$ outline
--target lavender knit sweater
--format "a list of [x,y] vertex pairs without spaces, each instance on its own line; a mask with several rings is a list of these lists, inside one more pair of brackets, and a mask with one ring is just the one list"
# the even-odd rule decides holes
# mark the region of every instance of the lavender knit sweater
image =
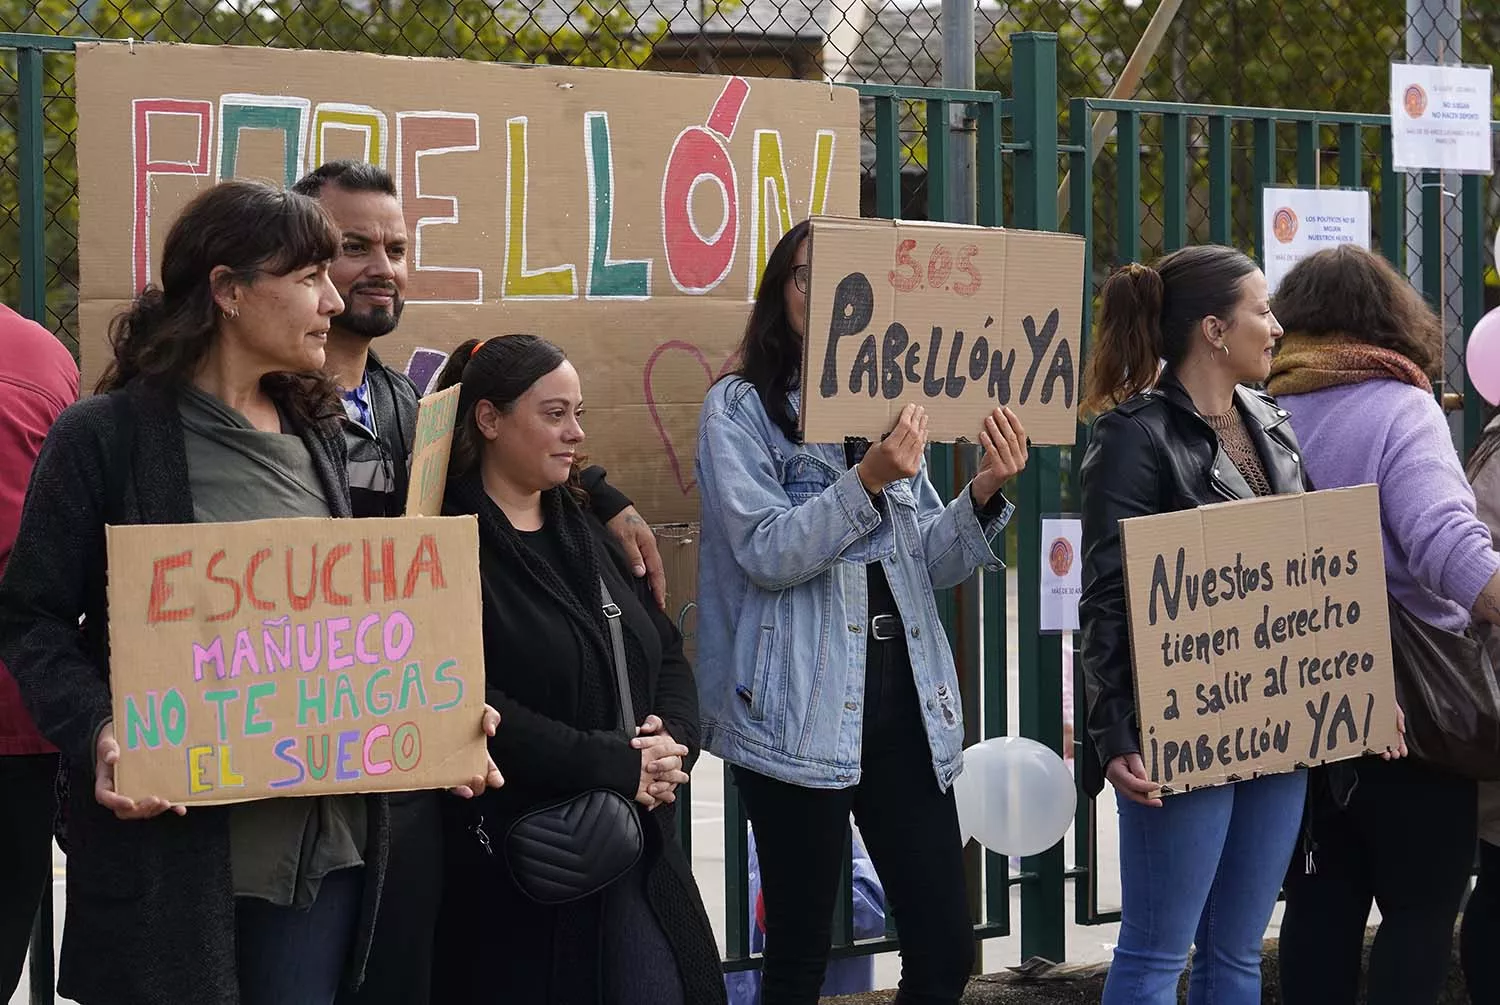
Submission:
[[1378,380],[1302,394],[1277,396],[1302,446],[1304,467],[1315,488],[1325,489],[1373,483],[1379,486],[1384,552],[1389,590],[1410,612],[1431,624],[1457,632],[1468,626],[1479,593],[1500,567],[1488,527],[1477,518],[1474,495],[1455,451],[1445,418],[1431,393],[1395,380]]

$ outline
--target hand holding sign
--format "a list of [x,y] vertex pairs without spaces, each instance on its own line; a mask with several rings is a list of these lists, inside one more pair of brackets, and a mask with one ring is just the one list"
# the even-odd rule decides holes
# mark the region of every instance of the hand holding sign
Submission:
[[119,760],[120,750],[112,720],[106,722],[100,729],[96,742],[95,797],[99,804],[112,812],[121,820],[141,820],[153,818],[170,809],[180,816],[185,814],[186,808],[180,804],[175,805],[159,797],[148,797],[137,801],[122,795],[117,790],[115,780],[115,766]]
[[[466,785],[460,785],[449,789],[450,794],[467,799],[481,794],[488,788],[496,789],[503,786],[504,780],[492,756],[487,753],[484,773],[475,775]],[[498,711],[486,703],[484,709],[481,724],[482,730],[486,736],[493,738],[502,718]]]
[[1163,806],[1159,793],[1160,786],[1148,778],[1142,757],[1137,752],[1112,758],[1106,768],[1106,778],[1119,793],[1129,800],[1139,804],[1154,807]]
[[1007,481],[1024,469],[1028,459],[1026,433],[1018,417],[1007,407],[999,407],[987,416],[978,436],[984,453],[980,468],[971,485],[971,493],[975,503],[983,508]]
[[864,486],[872,495],[880,493],[887,484],[914,476],[918,473],[927,441],[928,418],[925,408],[908,403],[903,409],[893,429],[876,445],[872,447],[858,465],[859,478]]

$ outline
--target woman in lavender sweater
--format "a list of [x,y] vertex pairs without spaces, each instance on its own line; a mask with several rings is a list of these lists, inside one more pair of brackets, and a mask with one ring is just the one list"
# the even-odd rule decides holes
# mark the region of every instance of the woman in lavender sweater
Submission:
[[[1318,490],[1372,483],[1379,487],[1388,592],[1412,614],[1440,628],[1460,632],[1476,617],[1500,624],[1500,565],[1428,378],[1442,365],[1441,325],[1414,289],[1384,259],[1350,244],[1303,259],[1285,278],[1275,296],[1275,310],[1287,331],[1273,363],[1268,389],[1290,414],[1310,481]],[[1309,855],[1294,855],[1286,886],[1287,907],[1279,941],[1284,1005],[1353,1005],[1358,990],[1363,942],[1372,899],[1383,917],[1369,964],[1368,1005],[1422,1005],[1434,1002],[1444,983],[1454,926],[1476,849],[1476,784],[1413,758],[1390,761],[1361,758],[1310,772],[1306,827]]]

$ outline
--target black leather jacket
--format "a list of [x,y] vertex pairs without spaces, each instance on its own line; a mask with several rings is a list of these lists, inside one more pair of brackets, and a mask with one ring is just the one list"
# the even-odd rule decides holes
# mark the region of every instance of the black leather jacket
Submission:
[[[1197,412],[1187,392],[1169,370],[1153,390],[1141,393],[1096,419],[1081,468],[1083,566],[1080,611],[1083,668],[1087,695],[1087,730],[1091,742],[1082,745],[1084,790],[1096,795],[1103,787],[1102,766],[1118,755],[1140,752],[1140,746],[1119,529],[1121,519],[1178,511],[1232,500],[1253,498],[1253,491],[1223,450],[1215,432]],[[1263,393],[1242,386],[1236,390],[1236,403],[1275,494],[1298,493],[1307,488],[1298,445],[1284,409]]]

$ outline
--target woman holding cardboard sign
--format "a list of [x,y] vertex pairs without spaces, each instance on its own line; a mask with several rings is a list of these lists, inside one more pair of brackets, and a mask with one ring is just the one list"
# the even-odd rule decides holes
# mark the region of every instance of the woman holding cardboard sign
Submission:
[[[42,449],[0,595],[0,650],[42,732],[61,749],[69,768],[67,910],[58,990],[79,1003],[282,1003],[331,1005],[341,980],[358,985],[374,924],[387,848],[386,799],[382,796],[279,798],[187,810],[158,798],[128,799],[113,784],[120,750],[111,718],[105,525],[244,521],[268,518],[350,515],[337,397],[319,371],[329,319],[343,307],[326,274],[340,234],[315,201],[250,182],[225,182],[202,193],[187,206],[166,237],[160,286],[149,286],[112,325],[114,359],[95,395],[64,412]],[[472,781],[475,790],[500,781],[494,773]]]
[[1264,275],[1248,257],[1228,247],[1202,246],[1177,251],[1151,267],[1134,263],[1115,272],[1104,284],[1097,336],[1086,380],[1085,408],[1098,413],[1081,471],[1083,573],[1080,610],[1090,743],[1085,745],[1084,784],[1093,795],[1102,789],[1099,766],[1116,790],[1119,814],[1123,920],[1103,998],[1106,1005],[1166,1005],[1174,1002],[1190,948],[1196,945],[1189,995],[1192,1005],[1259,1005],[1262,941],[1297,834],[1307,777],[1299,771],[1161,797],[1141,758],[1119,521],[1242,498],[1301,492],[1304,488],[1299,449],[1283,412],[1268,397],[1241,385],[1265,381],[1281,328],[1271,312]]
[[[1467,674],[1489,676],[1476,641],[1465,636],[1472,619],[1500,625],[1500,564],[1490,529],[1476,514],[1476,503],[1432,388],[1444,359],[1442,324],[1417,291],[1384,258],[1352,244],[1303,258],[1283,279],[1274,299],[1288,327],[1268,382],[1303,443],[1308,474],[1317,488],[1377,484],[1398,691],[1423,702],[1406,710],[1413,719],[1414,757],[1395,764],[1366,759],[1318,767],[1309,776],[1307,857],[1297,856],[1287,877],[1287,907],[1279,947],[1285,1003],[1352,1004],[1358,994],[1366,929],[1373,899],[1382,917],[1369,960],[1367,999],[1372,1005],[1421,1005],[1435,1001],[1446,985],[1454,925],[1474,860],[1477,822],[1476,782],[1495,770],[1494,750],[1467,764],[1435,758],[1455,748],[1424,745],[1435,734],[1468,730],[1494,713],[1467,694],[1446,708],[1401,685],[1407,673],[1461,680]],[[1435,696],[1448,693],[1439,679],[1422,689]],[[1412,652],[1437,652],[1435,660],[1412,660]]]
[[974,952],[952,783],[960,768],[963,726],[954,660],[933,601],[933,588],[956,585],[980,567],[999,568],[990,544],[1014,511],[999,489],[1026,464],[1026,433],[1010,411],[996,409],[978,432],[985,451],[979,475],[944,507],[925,472],[926,419],[922,408],[910,404],[882,443],[806,444],[798,433],[798,390],[807,320],[808,227],[804,222],[787,234],[769,257],[743,343],[739,372],[713,386],[702,411],[696,464],[702,498],[699,604],[699,675],[705,746],[730,762],[757,839],[767,933],[762,997],[766,1005],[815,1003],[827,964],[839,870],[847,852],[851,810],[891,900],[902,944],[901,1003],[957,1003],[967,981]]
[[446,878],[433,971],[433,1002],[604,1003],[608,1005],[711,1005],[724,1000],[725,991],[710,923],[676,834],[673,803],[697,753],[698,713],[692,674],[676,627],[632,572],[612,535],[579,501],[582,398],[578,373],[557,345],[523,334],[468,341],[453,352],[439,382],[445,388],[461,383],[444,513],[478,515],[487,696],[507,720],[491,746],[507,765],[508,786],[469,805],[449,800],[444,859]]

